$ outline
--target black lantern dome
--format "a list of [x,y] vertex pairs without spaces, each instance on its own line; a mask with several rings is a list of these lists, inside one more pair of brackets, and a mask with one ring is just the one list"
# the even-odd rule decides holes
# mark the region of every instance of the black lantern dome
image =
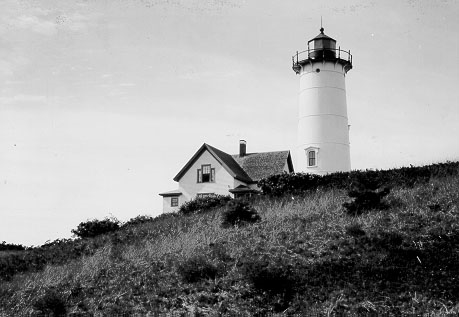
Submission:
[[336,58],[336,40],[324,34],[324,30],[323,26],[320,30],[320,34],[308,42],[308,50],[312,49],[311,56],[311,58],[321,58],[320,54],[325,55],[330,58]]
[[308,48],[306,51],[298,52],[293,57],[293,70],[298,74],[300,71],[302,66],[307,63],[311,63],[317,61],[329,61],[341,64],[345,69],[346,72],[352,68],[352,56],[349,51],[340,50],[340,47],[336,48],[336,40],[324,34],[324,28],[320,27],[320,34],[308,41]]

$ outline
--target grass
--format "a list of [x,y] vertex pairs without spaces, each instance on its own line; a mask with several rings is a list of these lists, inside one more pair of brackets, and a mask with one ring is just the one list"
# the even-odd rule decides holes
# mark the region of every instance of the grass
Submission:
[[270,198],[263,197],[251,203],[261,216],[261,221],[251,225],[221,229],[222,208],[187,216],[165,215],[96,239],[89,251],[53,264],[49,262],[37,269],[17,273],[0,284],[0,316],[36,315],[48,301],[61,301],[69,313],[91,313],[97,315],[146,314],[152,312],[203,315],[265,315],[270,313],[284,316],[314,314],[380,315],[427,314],[438,317],[459,312],[459,176],[432,179],[428,184],[417,185],[412,188],[394,188],[385,199],[389,209],[368,211],[358,216],[350,216],[342,209],[342,204],[350,199],[343,190],[320,191],[292,197]]

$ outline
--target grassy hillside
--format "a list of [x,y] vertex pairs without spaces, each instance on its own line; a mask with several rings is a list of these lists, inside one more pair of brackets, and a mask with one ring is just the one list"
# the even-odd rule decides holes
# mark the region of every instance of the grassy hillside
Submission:
[[[222,207],[188,216],[164,215],[141,224],[126,226],[114,233],[90,239],[59,242],[47,247],[55,253],[38,264],[36,270],[29,268],[5,274],[0,285],[0,316],[15,316],[50,312],[87,313],[107,316],[138,313],[159,312],[201,316],[226,315],[248,315],[275,313],[282,315],[328,315],[344,313],[351,315],[413,314],[430,313],[431,317],[459,313],[459,175],[435,178],[408,188],[393,188],[385,198],[387,209],[366,211],[360,216],[347,215],[341,204],[350,200],[345,190],[320,190],[299,195],[274,198],[262,197],[252,203],[262,220],[252,225],[222,229],[221,224]],[[47,253],[42,250],[15,251],[23,258]],[[4,258],[13,256],[10,251]]]

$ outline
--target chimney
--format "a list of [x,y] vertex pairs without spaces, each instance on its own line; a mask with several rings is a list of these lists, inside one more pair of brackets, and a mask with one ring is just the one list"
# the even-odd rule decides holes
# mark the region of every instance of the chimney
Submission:
[[239,155],[240,157],[244,157],[246,154],[246,146],[247,142],[244,140],[240,140],[239,145],[240,143],[240,145],[239,149],[240,147]]

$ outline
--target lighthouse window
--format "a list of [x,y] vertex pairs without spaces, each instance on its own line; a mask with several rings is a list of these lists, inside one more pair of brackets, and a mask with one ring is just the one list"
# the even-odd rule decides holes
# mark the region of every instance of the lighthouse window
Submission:
[[317,67],[316,72],[319,73],[320,71],[319,67],[318,69]]
[[316,166],[316,152],[314,150],[310,150],[307,155],[308,157],[308,166],[313,167],[311,166]]

